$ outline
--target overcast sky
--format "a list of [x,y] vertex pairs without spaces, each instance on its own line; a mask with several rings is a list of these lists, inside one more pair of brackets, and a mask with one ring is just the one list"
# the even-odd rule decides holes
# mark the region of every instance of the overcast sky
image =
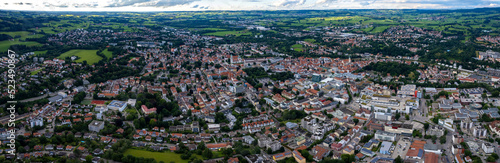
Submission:
[[458,9],[469,8],[492,7],[499,7],[500,0],[0,0],[0,9],[9,10],[23,10],[46,11],[193,11],[216,10],[289,10],[312,9]]

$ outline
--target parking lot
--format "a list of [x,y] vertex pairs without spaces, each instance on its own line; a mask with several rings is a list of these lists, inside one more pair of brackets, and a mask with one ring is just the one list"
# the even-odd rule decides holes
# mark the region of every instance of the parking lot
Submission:
[[408,151],[411,143],[410,142],[406,140],[406,141],[402,139],[399,139],[399,140],[395,146],[394,150],[391,156],[391,158],[392,158],[396,159],[399,154],[403,159],[404,157]]

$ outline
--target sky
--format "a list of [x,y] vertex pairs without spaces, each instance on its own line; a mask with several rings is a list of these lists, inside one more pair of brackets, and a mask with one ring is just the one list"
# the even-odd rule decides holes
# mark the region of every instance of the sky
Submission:
[[19,10],[42,11],[136,11],[140,12],[149,11],[196,11],[219,10],[305,10],[312,9],[317,10],[340,9],[460,9],[490,7],[500,7],[500,0],[0,0],[0,10]]

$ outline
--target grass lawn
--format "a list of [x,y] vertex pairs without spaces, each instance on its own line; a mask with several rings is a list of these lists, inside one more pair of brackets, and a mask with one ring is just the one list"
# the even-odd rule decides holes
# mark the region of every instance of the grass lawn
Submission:
[[25,31],[13,31],[11,32],[0,32],[0,34],[5,34],[9,35],[13,37],[20,36],[20,39],[25,40],[23,39],[30,38],[37,38],[45,36],[42,34],[37,34],[33,35],[31,32]]
[[105,50],[101,52],[109,59],[111,59],[112,55],[112,52],[110,51],[107,50],[109,49],[105,49]]
[[315,39],[306,39],[303,41],[310,43],[315,43],[316,42]]
[[296,51],[301,52],[303,51],[303,45],[301,44],[295,44],[290,47],[292,48]]
[[83,105],[90,105],[91,104],[91,100],[84,100],[80,103]]
[[133,108],[132,108],[125,109],[125,113],[126,112],[129,114],[137,114],[137,110]]
[[47,51],[48,50],[43,50],[45,51],[34,51],[35,55],[36,56],[45,54]]
[[[153,158],[158,162],[162,161],[166,163],[173,162],[171,161],[178,163],[188,163],[189,160],[182,160],[180,156],[182,155],[172,152],[153,152],[144,150],[134,149],[128,149],[124,154],[124,156],[129,155],[135,156],[136,157]],[[195,155],[197,158],[202,159],[202,157],[198,155]]]
[[60,59],[64,59],[67,57],[76,56],[81,57],[75,61],[77,62],[80,62],[87,61],[87,64],[91,65],[96,63],[103,59],[103,58],[97,55],[96,54],[97,50],[89,50],[77,49],[73,49],[75,50],[71,50],[62,54],[58,57],[56,57]]
[[[7,41],[0,41],[0,52],[6,52],[12,44],[13,45],[20,45],[33,46],[40,45],[40,43],[32,41],[24,42],[22,42],[17,39],[13,41],[5,40]],[[13,50],[15,49],[10,49]]]
[[39,69],[31,72],[31,75],[35,75],[44,69],[42,68]]

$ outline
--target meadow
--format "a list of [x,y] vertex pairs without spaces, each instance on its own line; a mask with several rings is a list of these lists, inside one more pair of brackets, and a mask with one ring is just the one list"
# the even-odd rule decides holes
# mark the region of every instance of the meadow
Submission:
[[19,39],[17,39],[13,41],[5,40],[7,41],[0,41],[0,52],[6,52],[12,44],[13,45],[19,45],[34,46],[41,45],[41,44],[37,42],[31,41],[23,42],[25,41],[19,41]]
[[[134,149],[128,149],[124,154],[124,156],[131,155],[135,157],[153,158],[154,159],[158,162],[162,161],[166,163],[173,162],[171,161],[178,163],[188,163],[189,160],[182,160],[180,156],[182,155],[178,154],[177,154],[173,152],[153,152],[144,150]],[[200,159],[202,159],[202,157],[198,155],[193,155]]]
[[76,62],[80,62],[87,61],[88,64],[90,65],[94,64],[98,62],[103,58],[99,56],[96,54],[97,50],[88,50],[78,49],[75,49],[71,50],[62,54],[58,57],[57,58],[61,59],[65,59],[66,57],[77,56],[80,58],[76,60]]

